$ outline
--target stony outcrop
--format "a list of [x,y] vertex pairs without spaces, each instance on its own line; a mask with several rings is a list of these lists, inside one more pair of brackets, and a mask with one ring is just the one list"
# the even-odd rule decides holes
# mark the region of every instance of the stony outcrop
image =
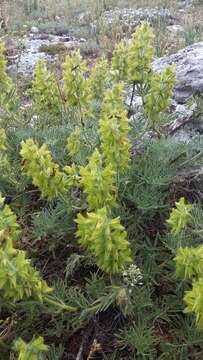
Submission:
[[12,54],[7,52],[7,59],[9,64],[8,71],[11,76],[17,72],[26,76],[32,75],[35,66],[37,62],[42,59],[46,60],[48,62],[55,62],[57,54],[49,52],[49,47],[53,48],[54,46],[57,50],[57,46],[61,49],[63,44],[63,48],[68,50],[72,50],[79,47],[81,43],[85,41],[85,39],[77,39],[73,37],[65,35],[61,36],[50,34],[45,34],[34,32],[32,28],[31,33],[23,39],[21,48],[21,52],[17,47],[15,50],[15,56]]
[[[190,104],[187,103],[190,98],[196,94],[203,96],[203,42],[199,42],[179,51],[175,54],[157,59],[153,62],[153,66],[156,71],[162,71],[167,65],[174,64],[176,65],[177,83],[175,87],[171,110],[173,116],[173,120],[169,128],[169,133],[174,136],[180,141],[187,142],[195,135],[203,134],[202,117],[198,114],[198,110],[195,102]],[[135,113],[132,117],[133,121],[139,121],[141,100],[139,97],[135,97],[133,104],[134,109],[136,109]],[[126,100],[127,105],[129,105],[130,97],[129,95]],[[153,137],[155,134],[149,135]]]
[[196,94],[203,93],[203,41],[192,45],[181,50],[174,54],[155,60],[153,64],[155,70],[160,71],[164,69],[167,65],[172,64],[176,64],[177,82],[175,87],[174,98],[177,103],[184,103],[192,96]]

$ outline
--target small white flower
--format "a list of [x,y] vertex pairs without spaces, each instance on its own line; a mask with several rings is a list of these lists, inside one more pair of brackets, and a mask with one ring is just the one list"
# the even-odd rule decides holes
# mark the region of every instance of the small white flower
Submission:
[[140,270],[137,266],[138,265],[133,264],[131,265],[130,265],[128,269],[123,272],[123,277],[124,283],[125,283],[127,287],[131,288],[131,290],[132,292],[132,288],[136,286],[137,285],[143,285],[142,279],[143,281],[143,276]]

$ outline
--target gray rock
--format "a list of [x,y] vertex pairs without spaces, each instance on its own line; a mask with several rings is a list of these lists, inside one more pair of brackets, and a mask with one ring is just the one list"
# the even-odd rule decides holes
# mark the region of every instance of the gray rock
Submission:
[[39,29],[37,27],[33,26],[32,28],[31,26],[31,33],[34,34],[38,34],[39,33]]
[[[177,104],[175,110],[173,114],[174,120],[170,125],[169,128],[169,133],[170,133],[181,142],[189,142],[191,138],[193,135],[193,131],[191,130],[190,123],[192,123],[195,117],[196,104],[193,104],[189,107],[185,105],[181,104]],[[198,127],[193,130],[198,130]]]
[[177,103],[184,103],[192,96],[198,93],[203,93],[203,41],[192,45],[186,48],[181,50],[175,54],[158,59],[154,61],[153,65],[154,69],[158,71],[162,71],[167,65],[172,64],[176,64],[177,84],[175,87],[174,97]]
[[44,40],[29,38],[25,40],[24,45],[24,49],[19,58],[17,62],[17,70],[19,73],[23,73],[24,75],[31,74],[36,64],[39,60],[48,59],[51,57],[42,52],[38,52],[41,45],[49,45],[49,40]]
[[61,22],[61,17],[56,15],[55,18],[55,20],[59,22],[60,20]]
[[179,4],[178,5],[179,9],[184,9],[191,6],[192,5],[194,1],[192,0],[181,0]]
[[79,47],[81,43],[83,43],[87,40],[83,39],[77,39],[72,37],[52,35],[53,34],[47,34],[43,38],[42,34],[30,34],[32,35],[23,39],[23,50],[13,57],[7,57],[11,64],[8,68],[9,73],[13,78],[16,73],[24,74],[22,75],[27,76],[33,75],[32,74],[36,64],[40,60],[45,60],[50,63],[53,63],[56,59],[56,55],[49,55],[44,52],[40,51],[41,46],[45,45],[47,46],[52,45],[63,44],[67,49],[71,50]]
[[31,127],[34,128],[35,128],[36,125],[39,120],[39,115],[34,114],[31,119],[30,124]]
[[169,25],[171,26],[167,26],[167,30],[173,34],[180,34],[184,33],[184,28],[180,25]]

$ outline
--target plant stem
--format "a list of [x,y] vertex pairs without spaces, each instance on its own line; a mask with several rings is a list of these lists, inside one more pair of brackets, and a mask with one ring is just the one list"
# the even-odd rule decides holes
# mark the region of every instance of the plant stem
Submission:
[[193,158],[188,159],[181,164],[180,167],[184,166],[191,162],[192,161],[196,160],[203,155],[203,151],[200,152],[192,157]]
[[78,308],[70,306],[67,305],[57,301],[48,297],[44,297],[46,298],[44,300],[49,304],[53,305],[59,309],[64,310],[70,312],[77,312],[78,310]]

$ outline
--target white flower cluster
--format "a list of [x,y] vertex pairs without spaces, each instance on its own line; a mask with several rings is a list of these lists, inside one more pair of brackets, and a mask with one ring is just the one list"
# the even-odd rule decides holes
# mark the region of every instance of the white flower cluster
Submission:
[[143,276],[138,266],[134,264],[131,264],[127,270],[123,271],[122,276],[123,274],[123,279],[126,286],[131,289],[137,285],[143,285]]

